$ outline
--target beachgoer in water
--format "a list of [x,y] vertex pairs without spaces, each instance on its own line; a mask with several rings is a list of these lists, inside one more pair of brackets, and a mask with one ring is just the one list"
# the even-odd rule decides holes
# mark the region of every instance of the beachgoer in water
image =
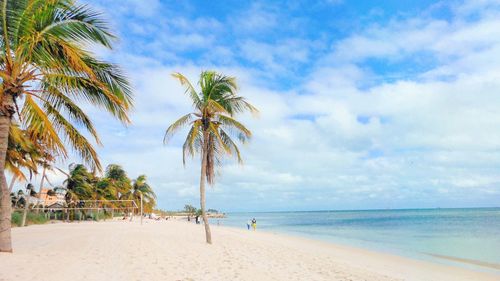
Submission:
[[250,220],[247,220],[247,230],[250,230],[251,223]]
[[253,218],[252,221],[252,227],[255,232],[257,226],[257,222],[255,218]]

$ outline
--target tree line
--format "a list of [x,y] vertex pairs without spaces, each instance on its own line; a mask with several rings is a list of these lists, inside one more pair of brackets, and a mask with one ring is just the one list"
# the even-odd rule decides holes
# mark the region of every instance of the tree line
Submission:
[[[102,177],[93,172],[89,171],[85,165],[81,164],[73,164],[69,166],[69,172],[65,173],[67,177],[62,184],[46,191],[47,195],[52,196],[59,194],[64,195],[64,207],[73,208],[81,208],[90,207],[101,208],[109,212],[118,209],[138,213],[139,208],[132,208],[133,204],[126,204],[124,200],[133,200],[137,207],[141,205],[141,194],[144,212],[151,213],[156,205],[156,195],[153,189],[147,181],[146,175],[140,175],[134,179],[129,178],[126,172],[120,165],[114,164],[108,165]],[[26,201],[29,204],[28,196],[41,198],[40,193],[44,190],[42,185],[37,193],[31,183],[27,185],[25,194],[21,188],[18,192],[11,192],[11,202],[13,208],[23,208],[27,210]],[[32,206],[37,208],[37,210],[45,208],[50,206],[41,204]]]

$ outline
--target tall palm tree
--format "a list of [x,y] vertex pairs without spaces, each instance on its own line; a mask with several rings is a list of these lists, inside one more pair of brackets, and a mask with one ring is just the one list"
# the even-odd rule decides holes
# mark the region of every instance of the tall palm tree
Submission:
[[124,198],[134,200],[139,207],[140,202],[141,194],[143,198],[143,207],[146,212],[151,212],[156,204],[156,195],[151,187],[147,182],[147,178],[146,175],[139,175],[132,183],[132,187],[130,191],[124,195]]
[[233,118],[235,114],[247,111],[258,113],[257,109],[250,104],[242,97],[236,94],[237,88],[235,78],[222,75],[212,71],[205,71],[201,73],[199,83],[200,91],[198,93],[186,77],[179,73],[174,73],[173,76],[186,88],[185,92],[192,101],[195,112],[184,115],[168,127],[165,134],[164,143],[181,128],[189,126],[189,131],[183,146],[183,164],[188,155],[193,156],[197,154],[201,154],[200,199],[200,205],[206,233],[206,242],[211,244],[211,233],[206,213],[205,182],[213,186],[215,177],[215,168],[221,164],[224,154],[234,155],[241,164],[242,160],[240,152],[233,138],[244,144],[251,136],[251,132],[242,124]]
[[76,0],[0,0],[0,132],[0,252],[11,252],[10,221],[11,212],[7,186],[4,172],[10,125],[14,119],[30,130],[31,138],[42,142],[55,155],[64,157],[68,154],[66,144],[74,149],[88,165],[99,170],[101,166],[91,142],[78,129],[83,128],[100,145],[99,138],[91,120],[79,106],[83,101],[104,109],[123,122],[129,122],[127,113],[131,105],[131,92],[128,82],[117,66],[97,59],[89,50],[89,46],[99,45],[110,49],[114,38],[100,14],[95,12],[87,6],[76,4]]

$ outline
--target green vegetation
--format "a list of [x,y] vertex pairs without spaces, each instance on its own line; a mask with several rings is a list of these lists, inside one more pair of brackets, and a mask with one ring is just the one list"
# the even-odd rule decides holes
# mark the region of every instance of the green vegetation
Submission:
[[[131,180],[121,166],[116,164],[111,164],[107,166],[104,177],[100,177],[88,171],[86,167],[82,164],[73,164],[69,166],[69,172],[62,186],[55,188],[56,192],[63,192],[65,195],[66,205],[69,207],[81,207],[84,200],[99,200],[100,204],[96,207],[119,208],[123,208],[127,207],[121,202],[117,202],[113,200],[134,200],[137,206],[140,206],[140,195],[142,192],[143,198],[143,206],[146,213],[151,212],[156,204],[156,196],[153,190],[147,182],[147,177],[141,174],[137,179]],[[128,210],[137,213],[140,211],[138,208]]]
[[[26,222],[27,225],[38,224],[43,224],[47,222],[48,220],[45,214],[41,213],[36,214],[38,213],[29,212],[27,215]],[[11,222],[12,226],[21,226],[22,222],[23,213],[18,211],[16,211],[12,213],[11,217],[12,221]]]
[[198,93],[186,77],[179,73],[172,74],[186,88],[185,92],[191,100],[195,112],[186,114],[170,125],[166,131],[164,139],[164,144],[180,129],[184,127],[190,128],[183,146],[183,164],[187,156],[201,155],[200,198],[200,207],[205,226],[206,242],[211,244],[211,233],[206,212],[205,181],[210,185],[214,184],[216,166],[221,165],[223,155],[234,155],[241,164],[242,160],[239,149],[234,140],[235,139],[242,143],[246,143],[251,138],[251,132],[241,123],[234,119],[234,115],[247,111],[257,113],[257,109],[236,93],[237,89],[235,78],[222,75],[213,71],[203,71],[200,76],[198,84],[202,90]]
[[184,208],[184,211],[189,214],[192,215],[196,213],[197,210],[198,209],[191,205],[187,204],[186,204]]
[[[60,212],[51,216],[57,219],[66,220],[78,220],[85,219],[100,220],[113,217],[115,208],[121,208],[128,212],[133,212],[137,214],[140,210],[137,208],[133,209],[131,204],[126,204],[123,202],[118,202],[113,200],[134,200],[136,205],[140,207],[140,194],[143,193],[143,206],[146,213],[152,212],[156,204],[156,196],[151,186],[147,183],[147,179],[145,175],[140,175],[137,179],[131,180],[121,166],[114,164],[108,165],[106,172],[102,178],[88,171],[86,167],[82,164],[70,164],[67,178],[63,183],[63,185],[48,191],[47,194],[64,194],[65,201],[64,206],[69,208],[90,207],[105,209],[97,212],[93,210],[71,210],[63,216]],[[11,192],[11,203],[13,208],[22,209],[28,214],[28,209],[25,204],[26,200],[24,192],[20,189],[17,193]],[[31,196],[37,195],[32,191]],[[36,206],[39,207],[48,207],[46,206]]]
[[143,206],[145,213],[151,213],[156,204],[156,195],[152,189],[146,181],[147,179],[145,175],[140,175],[138,178],[133,180],[131,187],[127,192],[123,194],[122,199],[135,200],[138,204],[141,199],[141,194],[143,199]]

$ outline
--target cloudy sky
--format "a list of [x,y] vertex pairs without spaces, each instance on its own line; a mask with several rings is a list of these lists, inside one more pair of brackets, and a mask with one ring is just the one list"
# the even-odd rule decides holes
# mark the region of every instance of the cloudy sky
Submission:
[[[100,56],[122,65],[133,82],[135,94],[135,108],[131,116],[134,124],[126,128],[99,112],[92,113],[105,146],[98,149],[104,163],[122,164],[132,178],[145,172],[158,195],[160,209],[181,209],[186,203],[197,204],[199,170],[198,157],[183,167],[181,148],[185,130],[167,146],[162,145],[163,132],[172,121],[191,110],[182,88],[170,75],[173,71],[182,72],[195,82],[200,71],[210,69],[237,77],[241,94],[261,110],[260,117],[239,116],[255,134],[253,140],[241,149],[246,163],[241,167],[230,159],[225,164],[215,186],[208,191],[208,207],[227,211],[303,210],[436,207],[498,206],[500,199],[500,2],[485,0],[461,1],[350,1],[344,0],[246,1],[80,0],[103,12],[120,38],[113,51],[95,50]],[[51,175],[55,183],[61,176]]]

